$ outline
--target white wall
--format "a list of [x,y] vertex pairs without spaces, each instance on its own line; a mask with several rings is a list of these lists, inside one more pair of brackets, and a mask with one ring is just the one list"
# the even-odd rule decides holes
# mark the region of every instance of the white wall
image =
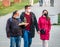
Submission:
[[51,24],[55,24],[53,23],[58,24],[58,15],[50,15],[51,23]]

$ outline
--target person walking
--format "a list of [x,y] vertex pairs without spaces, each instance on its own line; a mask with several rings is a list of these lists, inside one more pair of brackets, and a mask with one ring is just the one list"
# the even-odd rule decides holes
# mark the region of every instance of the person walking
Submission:
[[34,38],[35,34],[35,27],[38,33],[38,30],[39,32],[37,21],[35,14],[32,12],[31,11],[31,6],[30,5],[26,5],[25,8],[25,12],[22,12],[21,16],[20,17],[21,20],[26,23],[30,23],[26,26],[25,27],[23,33],[24,45],[24,47],[30,47],[32,43],[32,38]]
[[13,12],[13,16],[7,20],[6,29],[7,37],[10,38],[10,47],[20,47],[21,42],[22,30],[22,28],[18,25],[21,23],[21,19],[18,17],[20,17],[18,11],[17,10]]
[[48,47],[48,43],[50,36],[51,24],[50,19],[48,15],[48,11],[47,10],[43,10],[42,15],[39,19],[38,21],[38,25],[40,32],[40,38],[42,41],[42,47]]

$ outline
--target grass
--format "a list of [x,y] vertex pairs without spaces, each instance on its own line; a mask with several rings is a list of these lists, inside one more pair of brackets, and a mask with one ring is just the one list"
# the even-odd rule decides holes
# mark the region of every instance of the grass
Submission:
[[34,3],[36,3],[40,0],[34,0]]
[[54,25],[60,25],[60,23],[56,24],[51,24]]
[[[2,16],[12,12],[15,10],[19,10],[23,8],[24,8],[25,5],[29,4],[29,0],[24,0],[20,3],[13,3],[10,7],[6,7],[2,6],[2,2],[0,2],[0,16]],[[38,1],[39,0],[34,0],[34,3],[37,3]],[[13,0],[10,1],[13,2]]]
[[60,12],[58,15],[58,23],[60,23]]

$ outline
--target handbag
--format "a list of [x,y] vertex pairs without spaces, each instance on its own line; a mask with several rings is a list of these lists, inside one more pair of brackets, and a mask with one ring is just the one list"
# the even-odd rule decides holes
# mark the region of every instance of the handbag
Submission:
[[41,34],[45,34],[45,30],[43,29],[41,29],[40,32]]

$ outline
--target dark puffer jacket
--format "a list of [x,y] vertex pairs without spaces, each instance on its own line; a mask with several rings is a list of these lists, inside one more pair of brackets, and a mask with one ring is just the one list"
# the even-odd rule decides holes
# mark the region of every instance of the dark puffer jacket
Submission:
[[17,25],[22,21],[20,19],[10,18],[9,18],[7,22],[6,29],[7,37],[12,37],[21,36],[22,34],[22,28]]
[[[30,36],[32,39],[35,35],[35,27],[37,31],[39,30],[38,27],[37,20],[34,13],[32,11],[31,13],[31,21],[30,32]],[[24,22],[24,18],[25,12],[22,12],[21,17],[20,15],[20,19]]]

